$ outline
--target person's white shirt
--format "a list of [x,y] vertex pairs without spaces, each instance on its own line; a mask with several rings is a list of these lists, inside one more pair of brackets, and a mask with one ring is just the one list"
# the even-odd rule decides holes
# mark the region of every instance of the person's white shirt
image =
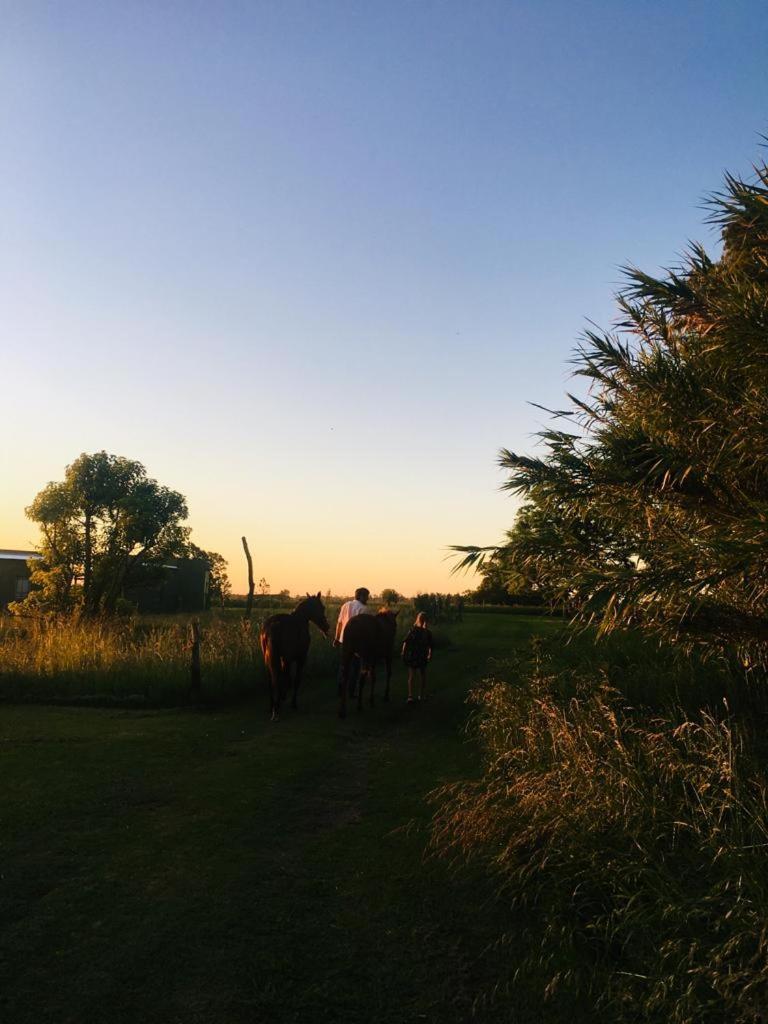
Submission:
[[336,625],[335,636],[335,642],[340,643],[342,642],[344,630],[349,620],[360,614],[366,614],[371,612],[368,606],[356,599],[353,599],[344,603],[340,609]]

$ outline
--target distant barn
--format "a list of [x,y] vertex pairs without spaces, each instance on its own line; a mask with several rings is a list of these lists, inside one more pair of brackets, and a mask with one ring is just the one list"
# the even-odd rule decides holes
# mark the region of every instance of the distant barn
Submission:
[[0,549],[0,609],[4,609],[12,602],[22,600],[27,597],[30,589],[30,570],[28,564],[30,560],[38,560],[41,556],[36,552],[32,551],[9,549]]
[[182,558],[165,560],[161,565],[147,566],[146,579],[125,589],[124,596],[136,605],[140,612],[157,613],[195,612],[204,610],[208,604],[209,570],[207,562],[201,559]]

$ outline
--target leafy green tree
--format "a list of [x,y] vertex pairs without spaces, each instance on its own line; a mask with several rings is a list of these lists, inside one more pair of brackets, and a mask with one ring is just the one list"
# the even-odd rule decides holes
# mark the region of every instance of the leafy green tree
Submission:
[[183,556],[199,559],[205,562],[209,571],[208,590],[209,603],[215,601],[223,608],[227,599],[231,593],[231,584],[227,572],[228,562],[223,556],[216,552],[204,550],[192,542],[188,542],[182,552]]
[[47,484],[26,510],[28,517],[39,525],[42,536],[41,550],[42,562],[34,565],[31,578],[34,588],[29,600],[32,607],[61,611],[78,608],[86,614],[113,611],[124,587],[138,578],[156,555],[183,551],[189,531],[181,523],[188,516],[184,496],[150,479],[141,463],[102,452],[83,454],[66,468],[64,481]]
[[510,602],[510,578],[507,565],[507,558],[504,546],[492,550],[479,568],[480,583],[476,589],[469,592],[470,599],[475,603],[488,604],[505,604]]
[[[613,332],[588,331],[576,355],[576,373],[590,381],[586,400],[570,395],[571,408],[555,413],[564,426],[543,432],[544,455],[530,458],[503,449],[499,463],[510,472],[506,487],[528,501],[504,547],[508,571],[522,573],[543,589],[571,603],[583,621],[596,622],[602,632],[635,625],[684,645],[734,653],[747,666],[768,666],[768,167],[763,163],[749,183],[727,175],[724,190],[710,198],[711,221],[721,227],[723,246],[719,259],[710,258],[700,244],[691,246],[681,266],[657,278],[630,267],[625,270],[627,284],[618,297],[620,320]],[[462,547],[462,565],[481,564],[489,549]]]
[[532,579],[515,555],[516,546],[519,542],[523,524],[523,514],[521,514],[512,530],[507,532],[505,543],[491,551],[479,567],[480,585],[468,594],[474,603],[493,604],[540,604],[549,596],[540,589],[537,581]]
[[226,600],[231,593],[231,585],[227,571],[228,562],[218,553],[210,551],[205,553],[209,569],[209,593],[211,600],[216,600],[223,609]]
[[383,604],[388,605],[395,605],[401,601],[401,596],[394,588],[386,588],[382,590],[380,597]]

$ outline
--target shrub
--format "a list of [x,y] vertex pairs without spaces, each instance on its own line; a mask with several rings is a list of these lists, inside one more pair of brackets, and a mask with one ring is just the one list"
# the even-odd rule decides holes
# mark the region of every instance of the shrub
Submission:
[[703,710],[698,716],[634,708],[612,683],[610,665],[597,674],[563,669],[556,671],[539,655],[515,682],[493,677],[473,692],[473,725],[482,746],[483,770],[479,779],[451,784],[435,792],[434,847],[438,852],[481,859],[499,878],[502,896],[530,920],[524,960],[513,965],[516,971],[539,979],[548,999],[586,997],[612,1021],[689,1024],[757,1022],[768,999],[768,906],[766,781],[747,728],[722,705],[722,715]]

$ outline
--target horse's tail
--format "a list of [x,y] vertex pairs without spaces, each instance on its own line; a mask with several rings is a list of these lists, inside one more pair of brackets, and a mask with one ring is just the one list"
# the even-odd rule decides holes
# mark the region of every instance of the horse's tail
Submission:
[[259,637],[267,675],[267,686],[273,719],[276,717],[279,708],[280,686],[280,659],[275,649],[274,639],[269,623],[261,626]]
[[266,668],[271,677],[271,669],[274,658],[274,640],[270,623],[266,622],[261,625],[259,636],[260,645]]
[[273,710],[286,695],[290,679],[287,661],[279,650],[280,645],[277,638],[274,634],[275,625],[265,624],[260,631],[260,642],[268,678],[268,683]]

